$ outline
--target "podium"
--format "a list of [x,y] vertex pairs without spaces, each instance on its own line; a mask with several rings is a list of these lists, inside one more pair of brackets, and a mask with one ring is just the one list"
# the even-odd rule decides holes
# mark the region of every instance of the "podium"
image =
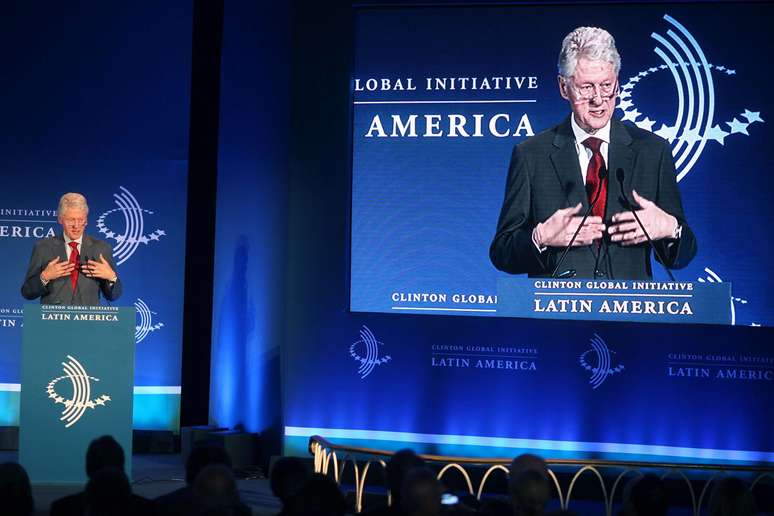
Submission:
[[132,425],[134,362],[136,316],[134,307],[37,305],[25,305],[22,347],[19,459],[33,483],[60,484],[82,484],[86,481],[85,456],[89,443],[101,435],[111,435],[122,445],[126,456],[126,474],[131,477]]

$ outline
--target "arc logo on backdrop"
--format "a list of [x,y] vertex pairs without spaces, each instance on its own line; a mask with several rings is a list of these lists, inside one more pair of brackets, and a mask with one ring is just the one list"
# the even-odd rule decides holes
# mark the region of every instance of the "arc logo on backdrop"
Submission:
[[[622,120],[629,120],[639,127],[655,133],[671,142],[677,173],[677,182],[681,181],[692,169],[710,140],[725,146],[725,138],[734,134],[749,135],[747,128],[755,122],[764,123],[759,111],[754,112],[746,108],[731,119],[722,123],[716,123],[716,100],[714,76],[735,76],[737,71],[726,66],[710,63],[695,37],[681,24],[668,14],[663,17],[672,27],[666,32],[668,38],[654,32],[650,36],[659,43],[654,50],[663,63],[650,67],[629,78],[621,87],[617,108],[624,112]],[[640,120],[641,113],[633,101],[632,94],[641,81],[652,75],[670,71],[675,84],[677,99],[677,111],[674,119],[669,125],[662,122],[658,130],[652,129],[659,122],[646,116]]]
[[[161,237],[167,235],[163,229],[156,229],[149,233],[145,234],[145,214],[154,215],[153,211],[142,208],[134,195],[123,186],[119,186],[120,192],[113,196],[117,207],[101,214],[97,221],[96,225],[99,231],[108,240],[116,241],[113,251],[117,265],[121,265],[134,255],[141,244],[146,245],[152,242],[158,242]],[[115,230],[119,214],[123,219],[123,232]]]
[[138,344],[144,340],[151,332],[157,331],[164,327],[164,322],[153,323],[153,316],[158,314],[156,312],[152,311],[142,298],[137,298],[134,304],[136,310],[138,321],[135,327],[135,342]]
[[[64,375],[51,380],[47,386],[46,392],[55,405],[60,404],[64,406],[60,419],[66,428],[70,428],[82,418],[87,409],[94,410],[100,406],[104,407],[107,402],[111,401],[111,397],[105,393],[93,398],[91,396],[92,387],[91,382],[99,382],[100,379],[89,375],[82,364],[74,356],[66,355],[68,362],[62,362]],[[71,387],[71,395],[67,397],[62,395],[56,388],[58,383],[63,380],[69,380]]]
[[622,372],[626,368],[621,364],[615,364],[614,357],[617,353],[609,348],[604,340],[596,332],[590,340],[591,348],[583,352],[579,358],[580,365],[586,370],[592,373],[589,383],[593,389],[597,389],[611,376]]
[[380,347],[384,345],[382,342],[378,341],[373,333],[367,326],[363,325],[360,331],[360,339],[351,344],[349,351],[351,357],[360,364],[356,372],[364,379],[371,374],[376,366],[385,364],[391,360],[391,355],[382,355],[380,358]]
[[[749,302],[746,299],[732,295],[730,299],[731,319],[731,325],[736,325],[737,315],[736,316],[737,309],[737,305],[745,305]],[[699,277],[697,282],[704,283],[723,283],[722,279],[718,274],[708,267],[705,267],[703,271],[707,274],[706,277]],[[758,323],[752,322],[750,326],[762,326]]]

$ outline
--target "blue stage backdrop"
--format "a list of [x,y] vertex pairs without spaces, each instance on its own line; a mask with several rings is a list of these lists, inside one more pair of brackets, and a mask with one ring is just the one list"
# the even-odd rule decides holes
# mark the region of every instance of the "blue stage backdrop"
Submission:
[[228,0],[224,7],[224,34],[222,55],[220,141],[219,148],[213,313],[210,418],[213,424],[231,427],[239,425],[252,432],[265,432],[268,427],[280,425],[280,343],[283,338],[286,246],[287,170],[290,64],[289,7],[285,2],[260,3],[249,0]]
[[[550,457],[584,457],[698,462],[773,462],[770,406],[774,400],[774,356],[770,344],[772,330],[749,325],[771,323],[771,275],[766,271],[773,244],[768,241],[772,179],[766,171],[772,105],[767,86],[768,71],[759,56],[773,53],[768,29],[774,20],[769,5],[729,4],[636,5],[588,5],[366,8],[355,12],[352,148],[351,290],[347,293],[334,274],[344,269],[346,247],[338,225],[316,220],[326,209],[343,219],[341,176],[328,166],[330,186],[321,182],[311,153],[294,183],[315,185],[314,195],[290,190],[300,209],[291,218],[291,229],[305,238],[291,242],[291,320],[284,373],[286,451],[305,455],[308,435],[320,434],[336,442],[395,449],[408,446],[429,453],[511,457],[526,449]],[[488,247],[495,230],[512,145],[560,121],[570,111],[556,88],[556,59],[563,36],[580,24],[603,26],[615,35],[623,59],[622,90],[627,93],[615,115],[673,139],[686,213],[698,236],[700,252],[690,267],[677,273],[684,281],[733,282],[737,326],[677,325],[399,314],[391,308],[394,291],[493,294],[499,273],[489,264]],[[472,88],[473,78],[504,77],[499,90]],[[427,91],[427,78],[446,78],[446,90]],[[675,128],[679,109],[691,114],[691,122]],[[467,78],[466,89],[449,87],[451,78]],[[683,63],[691,70],[685,75],[668,63]],[[314,149],[325,162],[327,146]]]
[[[769,120],[774,108],[758,57],[774,51],[766,26],[772,22],[771,5],[713,5],[530,6],[363,10],[357,15],[353,85],[353,132],[351,274],[351,310],[356,311],[406,311],[488,315],[497,309],[497,279],[507,275],[496,270],[487,256],[501,207],[511,150],[515,144],[562,121],[569,112],[568,103],[558,95],[556,61],[563,36],[581,24],[605,27],[614,35],[622,60],[616,117],[670,140],[686,215],[698,239],[699,252],[688,268],[674,272],[679,280],[698,282],[731,282],[735,324],[772,324],[774,280],[767,271],[774,244],[760,235],[770,232],[768,208],[774,181],[766,172],[770,156],[765,144],[774,137]],[[656,262],[652,266],[658,280],[667,276]]]
[[[192,14],[190,1],[159,4],[142,2],[129,5],[53,6],[41,11],[38,7],[17,5],[3,19],[1,32],[5,48],[17,48],[4,63],[7,79],[0,86],[5,107],[0,139],[0,162],[4,186],[0,193],[0,234],[6,265],[0,279],[0,425],[18,425],[19,380],[23,298],[19,292],[35,240],[61,232],[55,216],[59,197],[67,191],[82,192],[91,206],[86,233],[110,242],[124,286],[123,296],[115,303],[137,308],[134,428],[176,430],[179,426],[180,369],[185,228],[188,118]],[[34,45],[29,40],[29,34],[36,34]]]

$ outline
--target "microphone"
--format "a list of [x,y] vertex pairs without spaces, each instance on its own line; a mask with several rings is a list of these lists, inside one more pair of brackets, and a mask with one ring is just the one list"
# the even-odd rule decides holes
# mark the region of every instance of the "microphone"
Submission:
[[623,184],[624,178],[624,171],[622,168],[618,168],[616,172],[616,178],[619,184],[621,194],[629,210],[634,216],[636,221],[643,232],[650,246],[653,250],[672,282],[676,281],[666,262],[656,246],[654,244],[651,238],[638,216],[636,211],[633,207],[633,204],[626,195]]
[[[601,193],[603,181],[607,178],[608,172],[606,167],[602,167],[599,173],[599,180],[595,194],[591,202],[585,212],[580,223],[576,229],[569,242],[564,249],[551,275],[551,279],[557,277],[557,272],[559,269],[591,212],[598,201]],[[561,277],[574,277],[576,271],[572,270],[562,272]]]

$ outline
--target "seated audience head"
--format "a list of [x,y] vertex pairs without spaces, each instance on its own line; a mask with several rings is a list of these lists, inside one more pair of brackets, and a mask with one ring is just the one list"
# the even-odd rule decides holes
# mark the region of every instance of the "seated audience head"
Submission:
[[534,469],[525,469],[510,479],[509,488],[512,503],[515,515],[524,516],[538,515],[543,514],[545,507],[550,499],[551,495],[551,486],[547,477],[539,471]]
[[301,459],[294,457],[283,457],[276,461],[272,468],[270,475],[270,483],[273,494],[282,501],[285,506],[299,491],[309,476],[309,472]]
[[88,447],[86,455],[86,472],[88,477],[92,478],[95,473],[101,469],[108,467],[118,468],[123,471],[125,462],[124,452],[120,444],[111,436],[106,435],[93,440]]
[[229,516],[234,514],[240,503],[236,482],[230,467],[223,464],[210,464],[202,469],[196,477],[193,485],[197,506],[197,514],[211,516]]
[[754,498],[752,493],[744,481],[734,477],[727,477],[717,481],[710,498],[709,507],[709,512],[710,516],[754,516],[757,512]]
[[21,465],[13,462],[8,462],[0,465],[0,506],[4,515],[11,516],[29,516],[33,514],[34,510],[34,506],[30,482],[27,473]]
[[291,499],[289,515],[298,516],[344,516],[346,511],[346,501],[344,496],[335,481],[324,475],[315,473],[309,477],[295,497]]
[[514,478],[523,472],[529,470],[537,471],[547,478],[549,478],[548,467],[544,459],[536,455],[527,453],[515,457],[511,463],[509,472],[511,478]]
[[229,456],[225,449],[221,446],[208,441],[201,441],[194,444],[189,454],[185,464],[186,474],[186,484],[192,486],[200,472],[207,466],[214,464],[219,464],[224,465],[230,468],[232,464]]
[[648,474],[631,481],[624,493],[624,506],[629,509],[632,513],[641,516],[665,516],[669,508],[669,497],[663,480],[653,474]]
[[85,490],[85,516],[117,516],[127,514],[131,498],[131,487],[123,468],[108,466],[94,471],[90,477]]
[[441,498],[443,489],[434,472],[428,468],[424,467],[419,467],[411,470],[406,474],[401,491],[401,506],[407,516],[435,516],[439,514],[441,507]]
[[411,449],[403,449],[394,453],[387,464],[387,482],[388,488],[392,496],[392,505],[399,505],[401,495],[401,491],[404,479],[409,470],[419,467],[423,467],[426,462]]

